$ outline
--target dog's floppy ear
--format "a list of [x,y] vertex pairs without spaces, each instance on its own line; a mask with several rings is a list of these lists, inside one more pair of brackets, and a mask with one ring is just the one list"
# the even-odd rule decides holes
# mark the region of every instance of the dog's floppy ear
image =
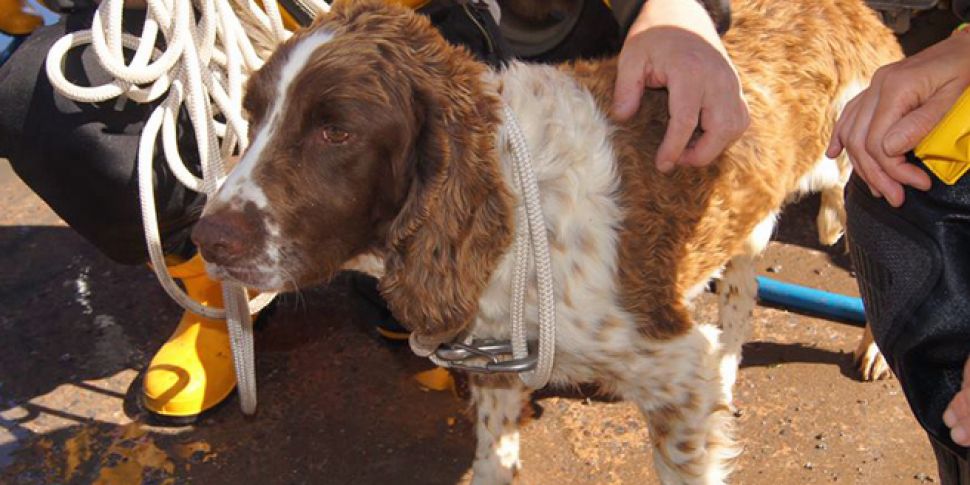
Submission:
[[478,298],[512,239],[512,197],[503,182],[495,145],[496,139],[498,100],[491,96],[465,91],[423,88],[415,87],[415,104],[423,113],[423,123],[409,172],[413,178],[409,193],[400,213],[391,225],[385,257],[386,273],[381,282],[381,290],[395,316],[424,342],[438,343],[451,339],[473,321],[478,309]]

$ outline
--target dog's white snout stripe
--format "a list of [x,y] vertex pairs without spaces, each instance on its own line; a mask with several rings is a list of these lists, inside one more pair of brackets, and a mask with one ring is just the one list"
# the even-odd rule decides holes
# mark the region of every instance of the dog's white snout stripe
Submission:
[[297,94],[292,92],[292,83],[307,64],[314,52],[321,46],[331,41],[334,36],[332,32],[323,30],[298,40],[280,69],[273,102],[266,122],[262,124],[254,136],[250,145],[237,165],[232,171],[213,201],[211,206],[226,206],[237,209],[252,201],[258,209],[266,209],[270,203],[264,190],[252,176],[259,165],[268,146],[286,142],[277,136],[289,98]]

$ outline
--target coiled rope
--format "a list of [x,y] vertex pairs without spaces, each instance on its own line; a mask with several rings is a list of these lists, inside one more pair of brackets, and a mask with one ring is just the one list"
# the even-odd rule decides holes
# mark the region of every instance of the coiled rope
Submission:
[[[145,20],[140,36],[124,33],[122,27],[124,0],[102,0],[92,20],[91,29],[67,34],[53,45],[46,60],[47,77],[59,94],[74,101],[95,103],[117,98],[143,103],[152,103],[164,97],[150,115],[141,135],[137,157],[139,195],[146,242],[153,268],[164,290],[183,308],[206,318],[227,320],[242,411],[251,415],[256,408],[255,362],[251,316],[270,302],[276,294],[262,293],[250,301],[244,286],[230,283],[223,283],[225,310],[201,305],[186,295],[173,279],[166,268],[157,218],[153,187],[153,165],[156,143],[161,135],[163,153],[170,170],[185,187],[211,197],[226,178],[225,158],[245,150],[248,140],[248,126],[241,114],[244,81],[251,73],[259,69],[274,47],[292,35],[284,26],[276,1],[264,1],[261,6],[253,0],[148,0]],[[70,50],[88,44],[92,46],[101,66],[115,80],[99,86],[79,86],[68,81],[63,73],[65,57]],[[202,172],[200,179],[187,168],[179,153],[176,142],[178,113],[185,108],[193,128]],[[318,14],[329,11],[329,5],[321,0],[302,0]],[[125,61],[125,48],[134,52],[130,62]],[[160,34],[165,47],[157,48]]]

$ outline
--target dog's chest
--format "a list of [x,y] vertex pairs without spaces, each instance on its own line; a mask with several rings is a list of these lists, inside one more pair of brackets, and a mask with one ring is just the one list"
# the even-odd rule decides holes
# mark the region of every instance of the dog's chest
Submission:
[[[634,327],[628,314],[620,306],[617,291],[617,237],[623,214],[618,202],[619,182],[614,155],[610,142],[610,125],[589,93],[567,75],[550,67],[514,64],[501,75],[503,99],[514,111],[529,146],[539,187],[549,243],[556,300],[557,332],[557,374],[573,375],[589,365],[587,359],[598,346],[609,346],[610,340],[626,338]],[[514,258],[510,247],[492,277],[480,300],[480,312],[473,332],[478,337],[508,338],[511,286]],[[526,315],[531,338],[535,338],[537,314],[534,264],[530,259]],[[521,189],[513,184],[511,161],[506,132],[503,127],[498,140],[506,182],[518,199]]]

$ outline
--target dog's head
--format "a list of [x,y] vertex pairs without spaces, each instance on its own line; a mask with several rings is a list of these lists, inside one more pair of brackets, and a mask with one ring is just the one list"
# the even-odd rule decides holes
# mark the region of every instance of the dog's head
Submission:
[[511,197],[501,180],[495,147],[498,99],[484,87],[485,68],[463,50],[447,44],[426,19],[407,10],[375,2],[336,2],[333,11],[285,43],[248,82],[244,104],[251,126],[251,143],[192,232],[212,275],[266,290],[285,290],[328,281],[348,260],[372,252],[384,258],[386,272],[380,286],[397,318],[424,337],[443,340],[456,334],[475,317],[478,296],[510,239]]

